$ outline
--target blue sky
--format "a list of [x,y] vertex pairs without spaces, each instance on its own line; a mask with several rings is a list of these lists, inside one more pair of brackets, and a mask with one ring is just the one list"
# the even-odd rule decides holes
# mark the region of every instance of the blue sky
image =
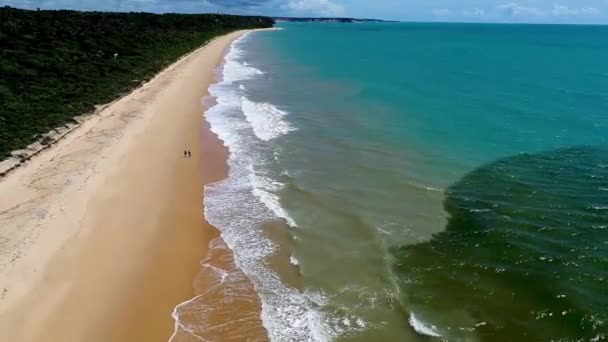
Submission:
[[169,12],[195,13],[200,12],[224,12],[228,13],[303,16],[341,16],[375,18],[415,21],[441,21],[563,23],[599,23],[608,24],[608,0],[426,0],[420,1],[398,0],[0,0],[0,5],[7,5],[24,8],[96,10]]

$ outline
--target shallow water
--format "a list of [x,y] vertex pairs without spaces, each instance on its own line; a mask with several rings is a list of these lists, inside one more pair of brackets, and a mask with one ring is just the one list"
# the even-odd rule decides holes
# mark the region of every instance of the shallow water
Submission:
[[608,100],[607,27],[437,24],[284,24],[284,30],[254,33],[235,43],[219,73],[221,81],[209,90],[216,103],[205,116],[230,151],[230,178],[205,188],[205,211],[210,222],[220,230],[239,267],[253,283],[262,303],[262,321],[273,341],[404,341],[436,337],[475,341],[596,338],[607,329],[603,323],[608,290],[605,280],[606,230],[604,173]]

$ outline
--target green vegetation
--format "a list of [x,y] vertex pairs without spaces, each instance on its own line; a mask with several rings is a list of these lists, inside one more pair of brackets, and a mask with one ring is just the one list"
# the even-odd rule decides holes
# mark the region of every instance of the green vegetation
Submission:
[[73,117],[92,111],[96,104],[106,103],[134,88],[183,55],[195,49],[214,37],[239,29],[271,27],[274,22],[271,18],[207,14],[195,15],[171,14],[79,12],[69,11],[29,11],[5,7],[0,9],[0,161],[10,155],[10,151],[23,148],[50,130],[73,121]]

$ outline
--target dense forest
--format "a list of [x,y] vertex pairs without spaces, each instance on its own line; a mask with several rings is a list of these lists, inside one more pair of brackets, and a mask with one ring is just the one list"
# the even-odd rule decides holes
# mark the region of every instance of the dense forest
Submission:
[[74,117],[94,110],[94,105],[106,103],[136,87],[175,60],[214,37],[239,29],[271,27],[275,22],[270,18],[209,14],[192,15],[178,14],[120,13],[57,11],[30,11],[5,7],[0,9],[0,160],[9,156],[12,150],[24,148],[52,129],[71,122]]

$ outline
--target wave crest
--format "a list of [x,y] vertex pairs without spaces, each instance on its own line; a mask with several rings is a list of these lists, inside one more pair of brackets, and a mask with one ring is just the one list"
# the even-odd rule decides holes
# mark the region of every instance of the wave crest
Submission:
[[250,100],[245,97],[242,97],[242,110],[247,120],[251,125],[256,136],[263,141],[269,141],[296,130],[284,119],[288,113],[269,103],[258,103]]

